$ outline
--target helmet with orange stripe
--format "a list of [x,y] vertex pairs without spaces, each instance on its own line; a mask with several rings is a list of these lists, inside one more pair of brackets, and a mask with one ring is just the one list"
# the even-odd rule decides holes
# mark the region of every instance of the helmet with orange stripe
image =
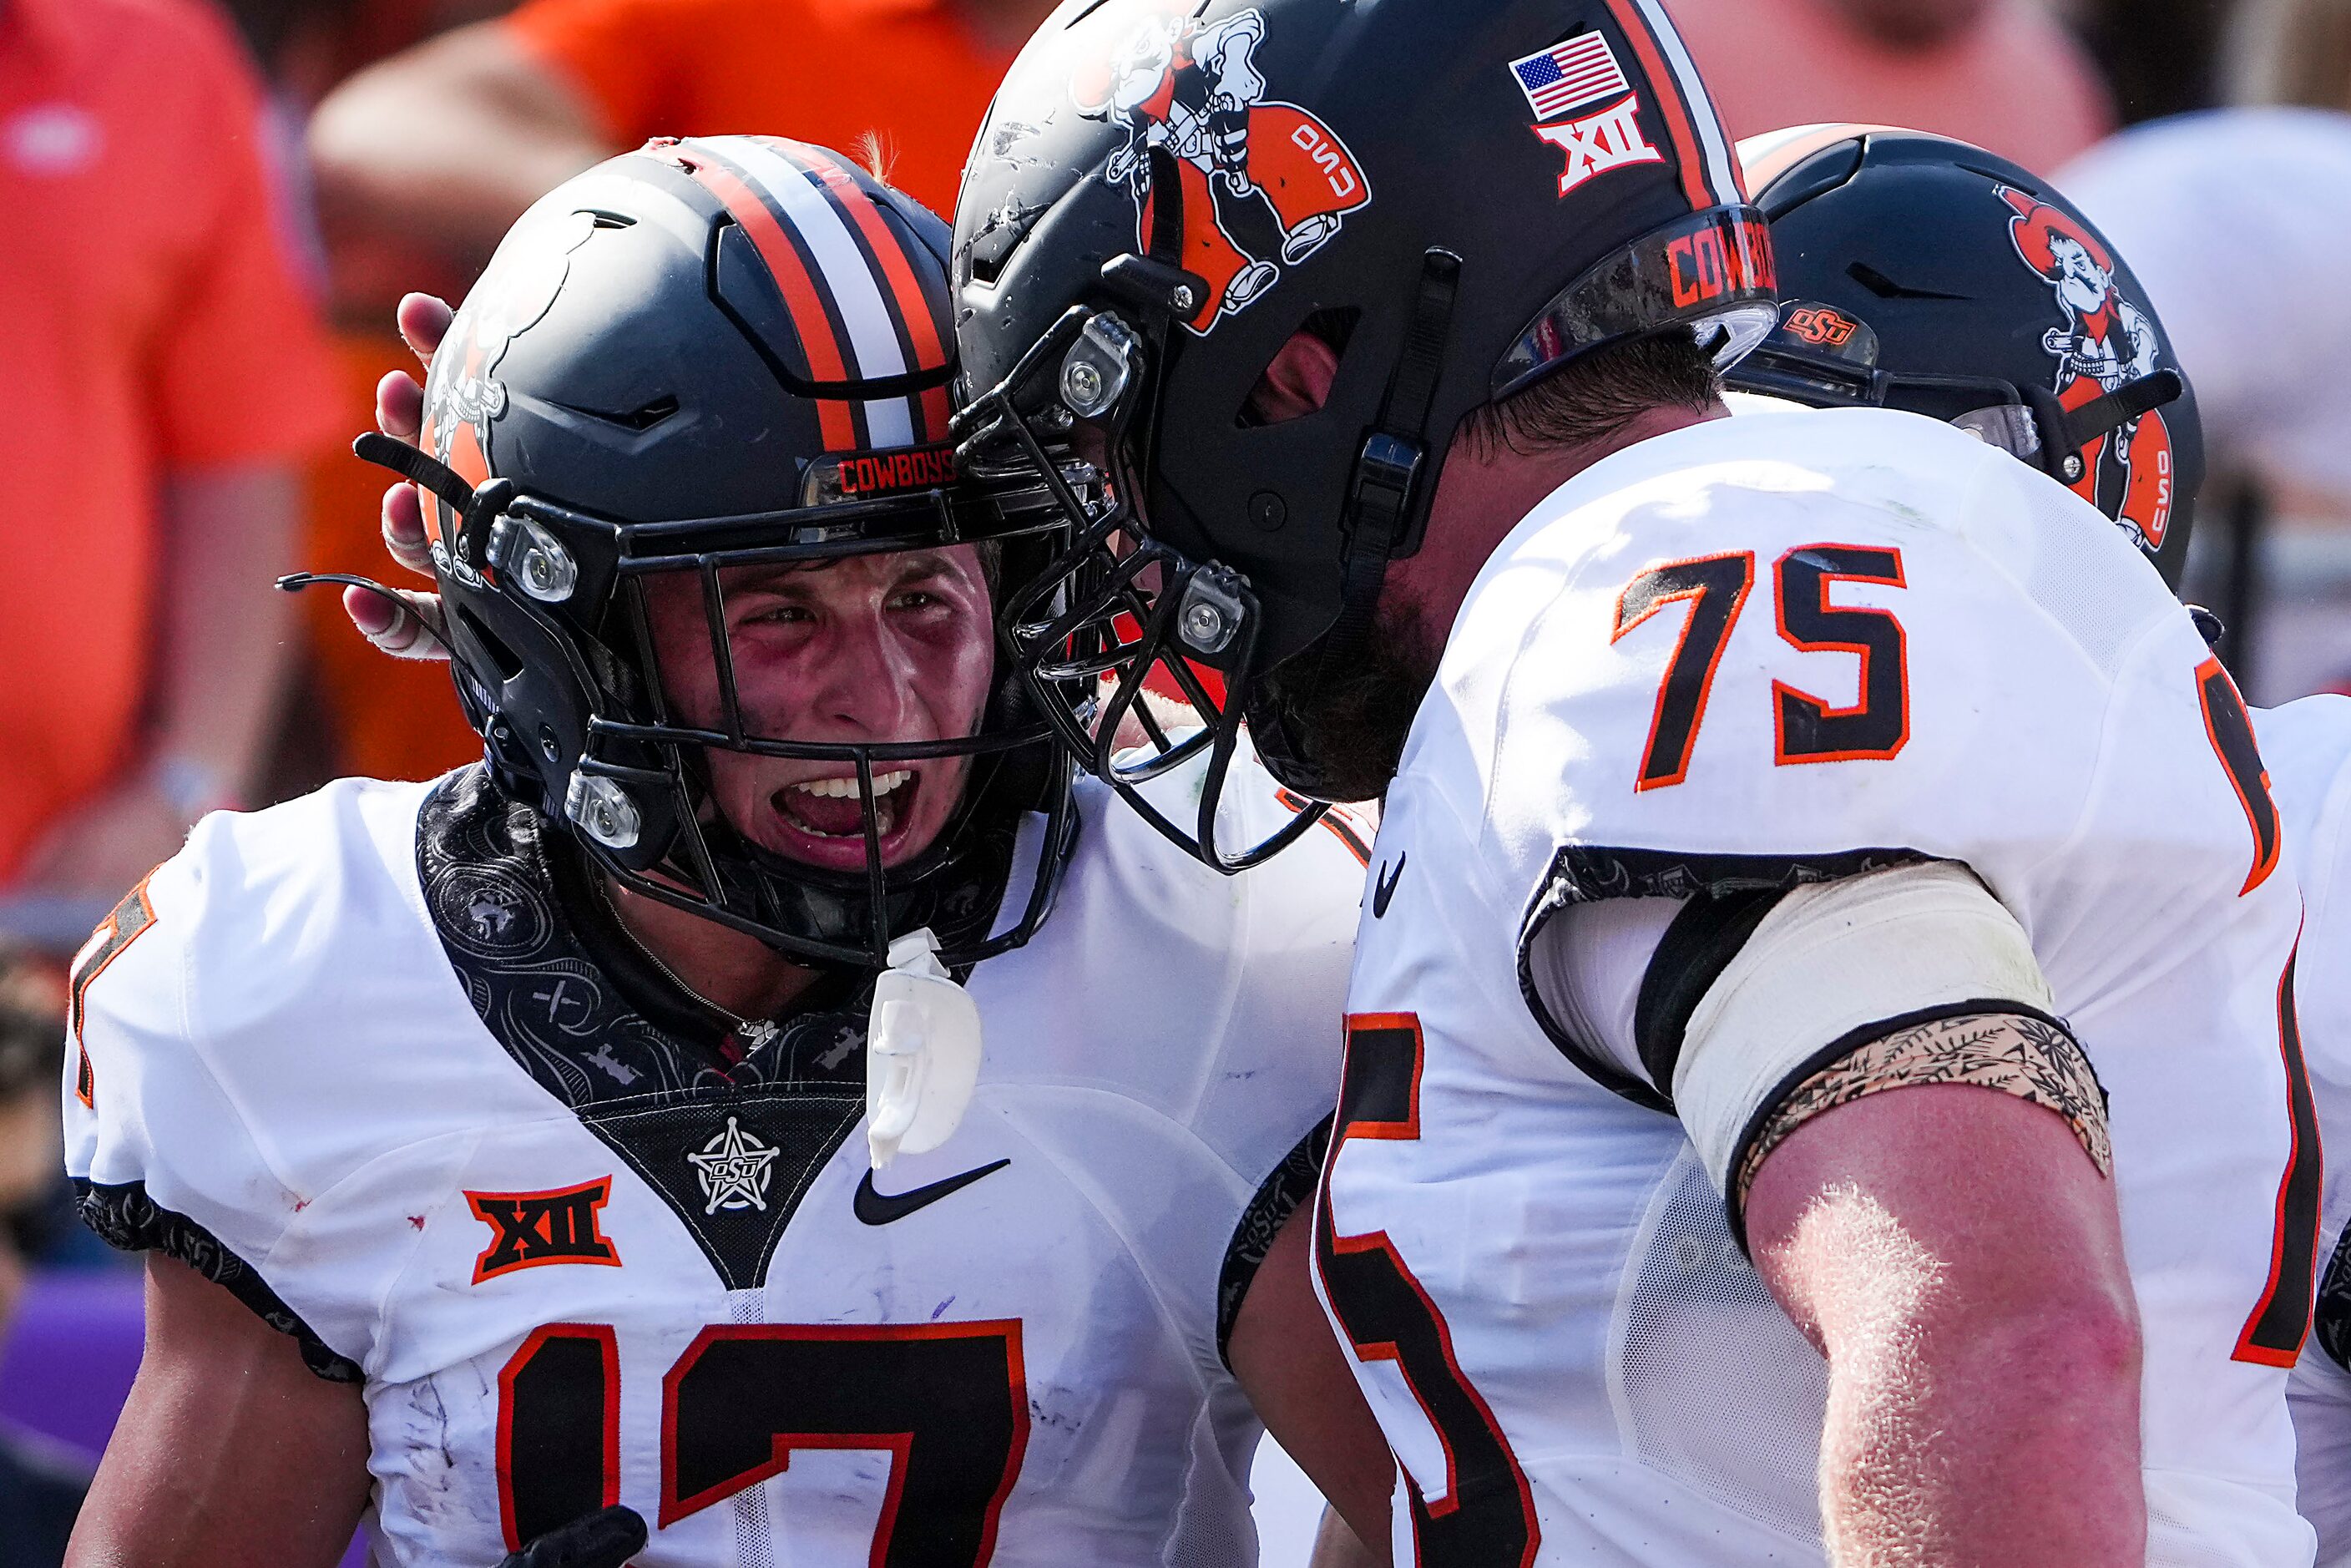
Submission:
[[2074,488],[2120,525],[2176,589],[2186,562],[2195,496],[2205,468],[2197,402],[2150,300],[2124,259],[2070,202],[2046,182],[1980,147],[1938,136],[1880,125],[1808,126],[1750,139],[1740,146],[1748,177],[1774,229],[1786,301],[1780,327],[1729,375],[1735,389],[1823,406],[1873,405],[1898,408],[1957,423]]
[[579,175],[542,199],[517,224],[457,313],[427,375],[422,450],[371,435],[360,449],[423,486],[459,696],[502,786],[567,829],[594,863],[632,890],[753,935],[802,962],[882,967],[893,939],[928,926],[956,966],[1023,942],[1048,910],[1073,826],[1070,768],[1036,704],[1053,695],[998,668],[993,601],[1062,547],[1066,523],[1036,485],[965,483],[946,443],[953,357],[943,223],[832,152],[777,139],[658,141]]
[[[1731,147],[1660,0],[1109,0],[1063,7],[1025,49],[990,110],[961,190],[954,255],[966,400],[956,429],[975,466],[1045,476],[1069,450],[1100,461],[1110,484],[1080,519],[1078,550],[1012,607],[1011,637],[1041,686],[1074,674],[1115,676],[1101,712],[1070,743],[1170,836],[1226,871],[1254,862],[1305,827],[1255,846],[1216,843],[1217,784],[1245,716],[1266,765],[1300,793],[1329,800],[1332,777],[1266,699],[1269,671],[1294,694],[1361,660],[1387,564],[1417,551],[1447,447],[1466,415],[1607,347],[1668,331],[1692,334],[1727,363],[1756,342],[1775,320],[1769,234],[1743,195]],[[1263,418],[1251,392],[1298,332],[1322,338],[1336,358],[1327,400],[1303,418]],[[1113,755],[1113,737],[1155,673],[1186,692],[1203,726],[1147,752]],[[1204,750],[1210,760],[1196,819],[1171,821],[1136,792],[1142,782]]]

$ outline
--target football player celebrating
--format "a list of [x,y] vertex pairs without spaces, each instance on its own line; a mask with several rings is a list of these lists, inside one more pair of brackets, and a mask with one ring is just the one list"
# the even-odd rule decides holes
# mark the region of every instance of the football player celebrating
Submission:
[[[214,818],[120,905],[77,965],[67,1103],[68,1160],[90,1222],[151,1258],[147,1354],[75,1538],[78,1563],[330,1564],[365,1513],[381,1563],[479,1567],[553,1534],[575,1561],[629,1553],[628,1507],[653,1527],[643,1563],[1142,1564],[1252,1559],[1246,1471],[1261,1416],[1365,1533],[1382,1537],[1392,1465],[1312,1301],[1302,1216],[1330,1096],[1360,846],[1318,829],[1298,868],[1235,885],[1185,857],[1071,775],[1023,685],[997,671],[993,606],[1060,543],[1035,492],[956,484],[944,436],[952,347],[943,225],[826,151],[736,136],[651,145],[566,183],[518,223],[441,344],[424,390],[422,450],[374,436],[372,451],[430,489],[434,561],[460,695],[486,740],[486,764],[423,786],[351,780],[268,812]],[[1249,832],[1299,821],[1261,773],[1235,773],[1229,811]]]
[[[1071,79],[1163,13],[1147,0],[1066,8],[1016,64],[985,137],[961,194],[956,277],[974,461],[1047,480],[1065,450],[1108,469],[1101,497],[1061,487],[1081,548],[1056,585],[1013,597],[1011,638],[1040,691],[1071,664],[1217,673],[1202,731],[1156,759],[1118,758],[1099,732],[1066,737],[1147,807],[1151,768],[1251,735],[1277,778],[1325,800],[1385,795],[1349,999],[1348,1071],[1316,1224],[1319,1282],[1402,1467],[1395,1545],[1427,1563],[2308,1563],[2283,1388],[2309,1311],[2310,1233],[2294,1219],[2316,1161],[2288,1027],[2298,902],[2261,812],[2243,712],[2189,618],[2120,530],[2081,497],[1948,423],[1877,407],[1725,419],[1716,375],[1778,325],[1770,237],[1663,7],[1650,0],[1493,0],[1357,6],[1258,0],[1264,94],[1329,131],[1331,171],[1368,193],[1335,235],[1241,311],[1197,327],[1194,225],[1161,183],[1144,212],[1097,172],[1122,143],[1113,129],[1058,110]],[[1248,859],[1206,800],[1178,829],[1205,859]]]

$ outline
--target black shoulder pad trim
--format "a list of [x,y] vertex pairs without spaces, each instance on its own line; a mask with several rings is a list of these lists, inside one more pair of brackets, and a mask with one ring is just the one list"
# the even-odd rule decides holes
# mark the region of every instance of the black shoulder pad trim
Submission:
[[1217,1303],[1217,1344],[1218,1358],[1229,1368],[1228,1343],[1254,1277],[1281,1229],[1301,1205],[1311,1202],[1321,1181],[1334,1119],[1327,1115],[1299,1142],[1260,1185],[1238,1221],[1228,1245],[1218,1281]]
[[109,1244],[126,1251],[160,1251],[182,1262],[229,1291],[270,1327],[297,1340],[308,1369],[325,1381],[339,1383],[362,1383],[364,1375],[357,1363],[331,1349],[267,1284],[253,1268],[195,1220],[153,1203],[141,1181],[112,1186],[75,1178],[76,1203],[82,1221]]
[[[1738,899],[1739,895],[1770,894],[1772,899],[1800,885],[1831,881],[1936,858],[1908,848],[1876,847],[1815,855],[1768,856],[1683,852],[1577,844],[1559,848],[1521,922],[1517,968],[1520,994],[1534,1019],[1563,1057],[1603,1087],[1646,1108],[1672,1113],[1670,1058],[1656,1082],[1667,1086],[1664,1092],[1619,1069],[1601,1052],[1577,1040],[1547,1010],[1533,982],[1532,944],[1552,917],[1570,905],[1627,897]],[[1650,1011],[1652,983],[1663,985],[1654,960],[1636,1007],[1636,1035],[1645,1063],[1655,1072],[1648,1037],[1639,1023]],[[1677,1057],[1680,1029],[1713,976],[1694,990],[1676,1021],[1668,1012],[1657,1015],[1660,1025],[1673,1021],[1674,1055]],[[1753,916],[1759,922],[1771,904],[1763,902]],[[1659,996],[1659,1007],[1678,997]],[[1681,928],[1678,916],[1667,939]]]
[[1890,867],[1929,861],[1937,858],[1908,847],[1870,847],[1821,854],[1755,855],[1671,852],[1577,844],[1560,848],[1534,904],[1538,910],[1547,904],[1593,903],[1618,897],[1688,897],[1704,894],[1719,897],[1743,892],[1779,890],[1847,878]]
[[2314,1333],[2322,1350],[2339,1366],[2351,1372],[2351,1228],[2347,1228],[2335,1248],[2317,1291]]
[[[2004,1014],[2034,1019],[2074,1039],[2074,1031],[2064,1019],[2011,998],[1975,998],[1934,1006],[1858,1026],[1819,1049],[1790,1071],[1758,1104],[1735,1144],[1728,1169],[1735,1173],[1743,1166],[1754,1143],[1781,1105],[1802,1083],[1863,1047],[1897,1032],[1945,1019],[1979,1015]],[[1733,1195],[1725,1195],[1729,1227],[1742,1253],[1750,1251],[1743,1213]]]
[[1670,1091],[1690,1018],[1700,1001],[1750,939],[1763,919],[1792,889],[1783,887],[1692,895],[1675,917],[1659,942],[1640,985],[1635,1013],[1635,1046],[1652,1082]]

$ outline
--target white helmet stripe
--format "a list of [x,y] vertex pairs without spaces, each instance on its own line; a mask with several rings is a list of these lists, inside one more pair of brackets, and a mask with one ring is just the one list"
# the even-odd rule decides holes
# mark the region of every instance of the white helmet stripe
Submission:
[[[872,379],[904,374],[908,368],[880,279],[839,211],[807,174],[757,140],[746,136],[710,139],[762,186],[808,247],[841,315],[857,376]],[[904,397],[868,402],[870,440],[875,447],[912,444],[914,434],[910,406]]]
[[1702,79],[1677,28],[1659,0],[1635,0],[1656,37],[1689,109],[1689,116],[1701,143],[1709,180],[1719,204],[1729,204],[1739,202],[1740,184],[1731,147]]
[[863,406],[866,412],[870,444],[876,449],[914,445],[916,441],[911,400],[901,397],[866,402]]

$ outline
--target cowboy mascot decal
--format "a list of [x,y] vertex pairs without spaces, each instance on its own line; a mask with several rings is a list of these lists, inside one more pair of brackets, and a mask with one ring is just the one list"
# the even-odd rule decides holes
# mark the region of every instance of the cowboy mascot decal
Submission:
[[1180,190],[1182,266],[1209,281],[1209,296],[1186,325],[1200,335],[1259,298],[1279,279],[1282,267],[1301,264],[1339,231],[1344,215],[1369,202],[1369,189],[1351,152],[1320,119],[1300,106],[1266,99],[1268,85],[1253,58],[1267,32],[1263,14],[1254,7],[1210,23],[1172,13],[1145,22],[1106,62],[1080,73],[1071,90],[1078,110],[1124,127],[1128,139],[1105,169],[1106,179],[1128,186],[1137,204],[1139,245],[1148,247],[1155,217],[1155,151],[1172,161]]
[[[2158,371],[2158,334],[2147,314],[2124,296],[2116,283],[2115,264],[2105,245],[2068,215],[2018,189],[2002,186],[2000,193],[2013,212],[2010,231],[2022,260],[2051,285],[2064,316],[2064,325],[2045,331],[2043,344],[2059,364],[2053,389],[2065,408],[2077,409]],[[2085,472],[2073,488],[2102,507],[2120,496],[2119,520],[2139,535],[2147,551],[2160,549],[2176,500],[2174,452],[2169,430],[2159,412],[2150,412],[2082,450]]]

